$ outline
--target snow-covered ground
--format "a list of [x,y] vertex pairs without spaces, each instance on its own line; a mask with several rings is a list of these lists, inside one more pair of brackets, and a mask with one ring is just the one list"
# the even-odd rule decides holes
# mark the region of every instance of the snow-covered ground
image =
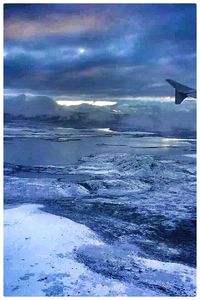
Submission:
[[[5,296],[87,296],[125,296],[164,295],[168,294],[167,289],[172,290],[172,286],[176,283],[174,291],[184,294],[193,295],[195,288],[195,269],[183,265],[150,260],[138,257],[136,248],[132,248],[128,259],[124,256],[123,249],[119,250],[106,244],[99,240],[93,232],[85,226],[74,222],[68,219],[46,213],[40,210],[41,206],[30,204],[4,210],[5,212],[4,216],[5,228],[4,230],[5,240],[4,250],[5,256],[4,292]],[[93,271],[86,266],[81,260],[77,261],[77,252],[80,257],[85,255],[89,259],[89,263],[93,264],[92,269],[97,269]],[[116,273],[114,277],[106,275],[106,267],[113,271],[116,263]],[[120,281],[120,277],[124,276],[125,273],[127,276],[127,282]],[[151,285],[157,285],[159,292],[150,288]],[[101,275],[100,268],[104,271],[105,275]],[[138,283],[136,286],[136,279]]]
[[5,296],[59,296],[64,295],[81,296],[124,296],[160,295],[181,296],[193,296],[196,292],[195,276],[196,258],[196,180],[195,139],[165,138],[144,132],[114,132],[107,128],[89,130],[68,128],[58,128],[53,130],[49,127],[38,128],[33,125],[29,127],[9,125],[6,134],[6,151],[4,171],[5,237],[5,261],[4,270]]
[[157,295],[154,291],[137,287],[133,284],[129,285],[122,283],[117,279],[109,278],[98,273],[92,271],[82,263],[76,260],[76,251],[82,246],[104,246],[103,242],[99,240],[93,232],[85,226],[74,222],[65,218],[46,213],[40,210],[41,206],[29,204],[5,210],[4,217],[5,227],[4,231],[5,239],[4,252],[5,256],[4,291],[4,296],[92,296],[147,295]]

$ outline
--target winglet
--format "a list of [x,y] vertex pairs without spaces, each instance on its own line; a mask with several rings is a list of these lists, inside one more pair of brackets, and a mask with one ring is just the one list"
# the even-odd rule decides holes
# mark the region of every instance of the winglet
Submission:
[[175,81],[171,79],[166,79],[166,80],[169,84],[175,88],[175,104],[181,104],[185,98],[186,98],[195,90],[191,88],[190,88]]

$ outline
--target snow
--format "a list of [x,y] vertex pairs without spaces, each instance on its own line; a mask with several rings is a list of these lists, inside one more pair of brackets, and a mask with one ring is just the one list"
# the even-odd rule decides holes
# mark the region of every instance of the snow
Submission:
[[195,158],[196,160],[196,154],[184,154],[185,157]]
[[[196,185],[196,167],[193,154],[177,154],[169,156],[165,156],[128,153],[117,153],[109,152],[83,156],[75,163],[57,165],[51,159],[47,164],[25,165],[24,162],[5,163],[4,194],[6,207],[5,214],[5,296],[158,296],[162,295],[179,296],[194,296],[196,291],[195,248],[195,230],[196,212],[195,207]],[[37,203],[33,204],[20,205],[23,203]]]
[[53,199],[53,200],[66,197],[76,197],[85,196],[90,193],[83,187],[79,185],[73,183],[69,183],[59,182],[58,180],[46,178],[22,178],[7,176],[5,176],[5,182],[4,195],[9,198],[16,199],[26,200],[37,199],[44,199],[48,200]]
[[155,295],[155,291],[147,290],[135,286],[129,287],[117,280],[103,276],[88,269],[84,264],[79,262],[75,258],[76,249],[85,245],[90,245],[97,246],[104,245],[90,229],[83,225],[74,222],[68,219],[46,213],[41,210],[42,205],[28,204],[13,208],[6,209],[4,215],[5,228],[4,233],[5,238],[4,247],[5,256],[4,291],[5,296],[65,296],[69,295],[76,296],[93,296],[138,295]]
[[99,273],[107,275],[112,273],[112,277],[119,279],[123,282],[128,282],[130,285],[134,283],[141,287],[143,286],[144,290],[148,288],[157,292],[157,295],[161,295],[161,291],[163,291],[165,295],[176,296],[194,296],[196,288],[196,271],[195,269],[182,264],[149,259],[141,257],[141,249],[135,246],[135,245],[124,242],[116,242],[112,245],[85,245],[79,248],[77,252],[81,262],[84,261],[86,265],[90,266],[91,269]]

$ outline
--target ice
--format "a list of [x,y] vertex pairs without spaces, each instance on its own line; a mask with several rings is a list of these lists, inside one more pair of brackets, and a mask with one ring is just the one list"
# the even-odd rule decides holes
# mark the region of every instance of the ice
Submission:
[[[76,163],[59,165],[27,165],[5,164],[4,191],[5,200],[12,208],[5,212],[5,236],[7,248],[5,271],[5,276],[7,283],[5,291],[8,295],[58,296],[75,295],[88,296],[138,296],[147,295],[194,296],[196,291],[195,272],[196,255],[195,251],[196,209],[195,205],[196,189],[196,169],[195,160],[188,155],[174,154],[170,156],[137,154],[126,152],[111,152],[89,155],[81,158]],[[16,208],[12,207],[22,202],[41,203],[45,206],[24,205]],[[16,273],[15,283],[10,283],[11,272]],[[33,251],[38,248],[38,254]]]
[[114,196],[118,195],[119,196],[128,195],[136,193],[143,192],[150,189],[150,185],[146,183],[144,183],[138,180],[126,180],[128,181],[117,179],[110,179],[112,180],[106,179],[108,180],[93,180],[87,181],[81,184],[88,188],[90,190],[89,191],[99,196]]
[[118,279],[122,282],[134,283],[141,287],[150,289],[158,294],[158,295],[163,293],[169,296],[194,296],[196,292],[196,269],[180,264],[168,262],[164,262],[157,260],[151,260],[139,256],[142,254],[138,248],[131,244],[117,242],[112,245],[84,245],[78,249],[77,253],[79,261],[83,262],[93,270],[101,274]]
[[196,154],[184,154],[185,157],[196,158]]
[[86,173],[92,176],[97,175],[95,179],[93,179],[86,183],[90,190],[94,191],[100,195],[105,194],[106,190],[108,195],[122,195],[126,193],[146,191],[152,189],[159,191],[162,185],[162,192],[166,185],[167,189],[175,187],[177,191],[181,190],[182,188],[187,189],[194,185],[195,167],[185,164],[180,164],[173,161],[168,163],[161,160],[157,160],[152,156],[138,155],[123,153],[118,153],[116,154],[105,154],[97,155],[94,157],[86,157],[82,159],[80,164],[69,173],[74,174],[81,174]]
[[5,198],[26,200],[26,201],[43,199],[46,200],[55,200],[60,198],[71,197],[78,197],[85,196],[89,194],[88,190],[82,186],[74,183],[70,183],[61,182],[56,179],[44,178],[22,178],[7,176],[5,176],[4,181],[4,194]]
[[155,134],[151,132],[129,131],[124,131],[120,132],[112,130],[108,128],[96,128],[82,129],[68,128],[56,126],[51,126],[47,124],[43,128],[27,126],[24,124],[19,127],[13,128],[13,126],[9,126],[9,124],[5,124],[4,131],[4,139],[12,139],[16,138],[25,139],[32,138],[59,141],[59,142],[72,141],[76,141],[84,138],[99,137],[125,136],[136,137],[150,136],[154,136]]
[[19,175],[19,172],[24,172],[28,175],[27,176],[31,173],[36,173],[37,175],[42,173],[43,174],[51,174],[55,176],[56,175],[66,175],[70,169],[68,166],[67,166],[43,165],[28,166],[24,165],[18,165],[10,163],[4,163],[4,174],[7,175],[14,174]]

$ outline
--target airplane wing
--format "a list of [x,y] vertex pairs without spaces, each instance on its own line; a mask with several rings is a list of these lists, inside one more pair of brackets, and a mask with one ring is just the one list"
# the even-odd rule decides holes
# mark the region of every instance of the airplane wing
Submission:
[[188,97],[192,97],[196,98],[196,91],[192,88],[186,86],[175,81],[171,79],[166,79],[166,80],[169,84],[175,88],[175,104],[181,104],[184,99]]

